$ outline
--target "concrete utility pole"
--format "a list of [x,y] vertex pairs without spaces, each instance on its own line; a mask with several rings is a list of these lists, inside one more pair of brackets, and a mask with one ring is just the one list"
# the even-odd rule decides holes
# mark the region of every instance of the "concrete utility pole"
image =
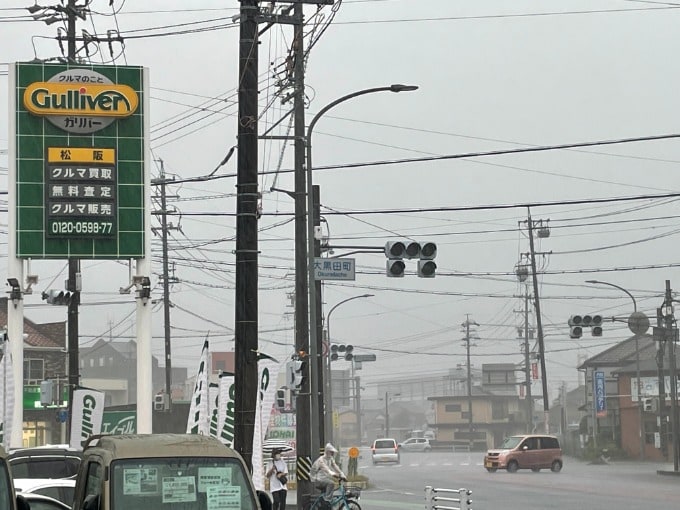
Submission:
[[[666,398],[665,385],[664,360],[665,341],[660,340],[658,343],[656,356],[658,380],[658,392],[659,404],[658,408],[659,418],[659,430],[661,451],[664,457],[667,457],[667,440],[666,433],[668,429],[666,420],[665,405]],[[663,308],[657,308],[657,327],[662,328],[664,325]]]
[[258,385],[257,355],[258,351],[258,236],[257,227],[259,194],[257,177],[258,153],[258,30],[259,0],[241,0],[240,14],[239,67],[239,85],[237,192],[235,315],[235,363],[237,368],[235,375],[235,407],[234,446],[244,459],[248,467],[252,471],[252,453]]
[[530,296],[527,288],[525,288],[524,303],[524,346],[525,368],[525,400],[527,420],[527,433],[531,433],[533,430],[533,401],[531,385],[531,365],[529,339],[529,298]]
[[529,207],[527,207],[528,215],[528,227],[530,246],[530,252],[532,272],[532,276],[534,295],[534,301],[536,313],[537,333],[538,337],[539,359],[541,370],[543,399],[544,415],[544,433],[549,434],[549,400],[545,359],[545,355],[544,340],[541,315],[537,275],[533,234],[533,224]]
[[473,325],[477,326],[478,325],[475,321],[470,321],[469,314],[466,314],[466,320],[461,324],[465,329],[465,338],[464,338],[466,349],[467,385],[468,415],[468,431],[469,437],[468,437],[470,449],[472,451],[474,443],[473,436],[472,389],[472,381],[470,349],[471,336],[470,335],[470,326]]
[[[69,408],[73,410],[73,393],[79,382],[79,311],[81,284],[80,263],[78,258],[68,257],[68,272],[67,289],[71,294],[71,299],[67,307],[67,333],[68,355],[68,396]],[[76,63],[76,0],[68,0],[67,9],[67,57],[69,63]],[[70,433],[71,413],[69,413],[68,428],[70,441]]]
[[[296,352],[309,353],[309,302],[307,270],[306,185],[305,91],[304,76],[305,70],[304,47],[304,10],[302,4],[295,4],[293,14],[295,20],[292,46],[294,96],[293,102],[294,118],[294,192],[295,222],[295,340]],[[312,410],[311,399],[311,377],[305,377],[296,397],[296,435],[297,457],[302,460],[299,465],[311,463],[311,457],[313,453],[310,428],[312,424],[311,415]],[[299,473],[298,480],[300,493],[310,493],[314,490],[305,472]],[[312,374],[311,364],[315,360],[308,360],[309,370]],[[303,497],[297,507],[302,508]]]
[[668,345],[670,381],[671,417],[671,429],[673,433],[672,441],[673,449],[673,457],[674,471],[678,472],[679,468],[680,452],[680,435],[678,429],[677,376],[675,353],[675,346],[677,330],[673,328],[675,319],[673,309],[673,301],[670,280],[666,280],[665,298],[664,305],[665,309],[664,313],[667,331],[666,338]]
[[161,222],[162,256],[163,286],[164,321],[165,377],[165,396],[164,407],[166,411],[170,411],[172,404],[172,367],[171,344],[171,329],[170,310],[171,306],[170,295],[170,285],[174,279],[170,277],[169,272],[168,241],[168,231],[178,227],[168,226],[167,219],[168,210],[167,207],[167,200],[166,185],[175,179],[166,179],[163,160],[159,160],[160,164],[161,172],[160,178],[152,181],[152,185],[157,185],[160,189],[160,202],[161,210],[155,213],[160,216]]

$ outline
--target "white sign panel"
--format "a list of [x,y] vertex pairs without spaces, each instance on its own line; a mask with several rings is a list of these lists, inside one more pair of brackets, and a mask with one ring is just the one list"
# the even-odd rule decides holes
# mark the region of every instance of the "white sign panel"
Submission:
[[[640,381],[642,389],[642,397],[656,397],[659,393],[659,381],[658,377],[641,377]],[[633,402],[639,401],[638,393],[637,378],[633,375],[631,382],[631,398]],[[665,394],[666,400],[670,400],[670,376],[664,376],[665,388]],[[680,395],[680,379],[677,382],[677,387],[678,395]]]
[[315,258],[314,273],[315,280],[355,280],[355,259],[351,258]]

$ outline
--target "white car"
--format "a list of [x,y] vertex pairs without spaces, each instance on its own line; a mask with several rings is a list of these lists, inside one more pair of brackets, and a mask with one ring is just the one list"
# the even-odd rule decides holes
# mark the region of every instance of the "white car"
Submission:
[[429,439],[425,438],[410,438],[398,444],[400,451],[424,451],[426,452],[431,450]]
[[37,494],[49,497],[57,500],[69,506],[73,503],[76,479],[14,479],[13,481],[16,492],[24,494]]

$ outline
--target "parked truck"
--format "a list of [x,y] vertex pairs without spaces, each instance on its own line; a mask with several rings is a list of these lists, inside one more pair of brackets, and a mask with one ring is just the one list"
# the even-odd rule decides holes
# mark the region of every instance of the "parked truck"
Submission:
[[251,477],[241,456],[215,438],[198,435],[174,434],[141,434],[143,435],[94,436],[86,443],[77,477],[73,510],[222,510],[237,508],[243,510],[271,510],[271,501],[266,493],[258,493],[254,488]]

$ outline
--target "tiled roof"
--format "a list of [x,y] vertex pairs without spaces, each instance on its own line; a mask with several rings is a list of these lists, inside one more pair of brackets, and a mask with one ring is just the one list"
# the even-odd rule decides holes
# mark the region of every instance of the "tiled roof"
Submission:
[[656,345],[651,335],[647,334],[643,335],[634,335],[623,341],[588,359],[577,368],[584,369],[588,367],[621,366],[625,366],[636,360],[636,337],[638,342],[640,360],[655,359],[656,353]]
[[[24,317],[24,333],[25,335],[24,344],[32,347],[61,348],[65,347],[66,341],[66,322],[58,322],[38,324]],[[5,296],[0,299],[0,324],[7,324],[7,303],[8,299]]]

